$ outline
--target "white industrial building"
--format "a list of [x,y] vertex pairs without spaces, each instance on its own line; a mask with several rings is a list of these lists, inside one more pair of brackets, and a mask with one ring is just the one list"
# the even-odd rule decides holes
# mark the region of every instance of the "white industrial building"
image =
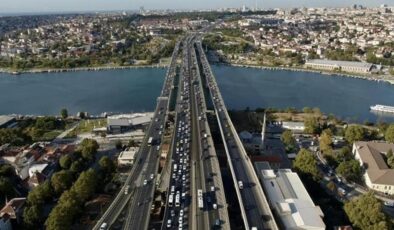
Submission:
[[358,73],[368,73],[371,71],[374,66],[373,64],[360,62],[348,61],[338,61],[328,60],[316,59],[306,60],[305,66],[309,68],[316,69],[326,70],[331,71],[340,71]]
[[265,161],[260,163],[255,163],[258,174],[270,205],[275,214],[279,217],[282,229],[303,229],[324,230],[326,227],[323,221],[324,215],[319,206],[316,206],[305,188],[297,173],[292,172],[291,169],[280,169],[276,171],[270,169],[269,164],[265,164]]
[[368,142],[358,141],[353,144],[353,152],[355,159],[359,161],[361,166],[365,169],[363,177],[367,186],[371,189],[384,193],[392,195],[394,194],[394,169],[392,169],[388,166],[384,156],[385,156],[390,149],[394,152],[394,144],[390,144],[385,142]]

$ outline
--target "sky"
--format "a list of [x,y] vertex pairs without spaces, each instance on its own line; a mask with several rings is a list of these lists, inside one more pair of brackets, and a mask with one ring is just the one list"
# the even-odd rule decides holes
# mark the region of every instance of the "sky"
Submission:
[[360,4],[371,7],[386,4],[394,7],[394,0],[256,0],[172,0],[0,0],[0,13],[36,12],[88,11],[135,10],[139,9],[142,5],[146,9],[207,9],[211,8],[240,7],[243,5],[254,7],[256,1],[258,7],[267,9],[272,8],[308,7],[334,7],[349,6],[355,4]]

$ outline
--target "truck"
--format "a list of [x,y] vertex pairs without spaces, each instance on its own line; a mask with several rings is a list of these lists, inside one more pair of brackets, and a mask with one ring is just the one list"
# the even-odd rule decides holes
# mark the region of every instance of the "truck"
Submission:
[[153,137],[149,137],[148,142],[148,146],[151,146],[153,141]]

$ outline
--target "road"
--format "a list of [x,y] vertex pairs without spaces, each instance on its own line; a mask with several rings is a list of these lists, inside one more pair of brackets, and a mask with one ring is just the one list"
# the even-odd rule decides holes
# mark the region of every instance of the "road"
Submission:
[[254,227],[258,229],[278,229],[267,201],[252,164],[246,153],[244,148],[229,117],[228,113],[216,82],[209,65],[200,41],[197,44],[202,70],[202,74],[206,78],[221,133],[223,142],[225,147],[229,165],[233,176],[234,184],[240,204],[241,211],[244,221],[245,228],[248,229]]
[[[173,81],[176,73],[176,60],[178,56],[179,46],[178,42],[173,53],[170,67],[167,72],[164,84],[154,114],[152,121],[147,130],[146,135],[136,156],[134,165],[128,176],[124,185],[106,211],[97,222],[93,229],[99,229],[102,224],[106,223],[109,228],[113,225],[118,218],[120,214],[127,205],[130,199],[134,197],[130,203],[138,205],[130,206],[127,210],[127,218],[123,228],[131,229],[129,225],[137,224],[144,227],[137,229],[146,229],[149,222],[150,206],[152,201],[154,189],[154,182],[156,178],[160,144],[166,122],[168,107],[173,85]],[[148,178],[150,182],[144,187],[144,180]],[[143,194],[152,194],[152,197],[146,196]],[[134,222],[139,214],[141,218]],[[151,174],[153,174],[153,179],[149,179]],[[135,210],[139,210],[137,213]]]

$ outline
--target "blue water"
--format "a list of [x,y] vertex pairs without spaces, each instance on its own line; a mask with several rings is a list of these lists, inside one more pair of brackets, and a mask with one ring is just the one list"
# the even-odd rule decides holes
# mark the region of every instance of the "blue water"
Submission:
[[[130,112],[151,111],[155,108],[156,98],[160,93],[164,79],[165,69],[148,69],[110,70],[106,71],[29,74],[14,76],[6,74],[0,74],[0,114],[58,114],[61,108],[65,107],[73,114],[79,111],[86,111],[92,114],[99,114],[103,112]],[[224,66],[213,66],[213,70],[228,108],[237,109],[264,107],[272,107],[279,108],[294,107],[300,109],[304,107],[318,107],[326,114],[332,113],[344,119],[362,122],[366,120],[374,122],[378,120],[394,121],[394,117],[375,115],[369,111],[369,106],[375,104],[394,105],[394,86],[390,84],[336,76],[329,76],[316,73],[281,71],[275,71]]]

